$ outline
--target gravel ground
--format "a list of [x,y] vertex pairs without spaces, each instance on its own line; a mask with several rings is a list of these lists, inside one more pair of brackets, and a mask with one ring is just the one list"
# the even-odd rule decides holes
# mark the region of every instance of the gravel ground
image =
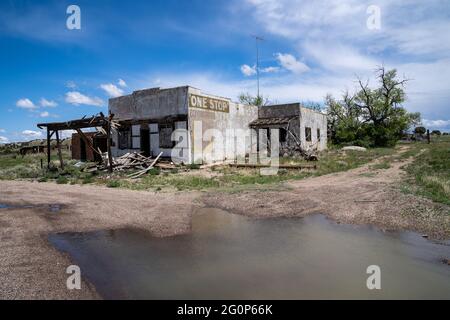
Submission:
[[374,169],[370,167],[381,159],[362,167],[343,172],[290,182],[284,185],[280,191],[249,191],[237,193],[210,193],[204,196],[202,201],[205,205],[252,217],[305,216],[309,214],[318,213],[324,214],[338,222],[353,224],[370,224],[385,230],[406,230],[415,231],[434,239],[450,239],[450,207],[434,203],[430,200],[399,192],[399,184],[405,172],[400,168],[412,160],[392,162],[389,169]]
[[93,287],[88,282],[82,282],[82,290],[68,290],[66,286],[67,275],[65,270],[71,263],[69,257],[54,249],[47,241],[47,234],[55,232],[73,231],[78,232],[102,229],[113,229],[125,227],[133,227],[147,230],[158,237],[188,232],[190,228],[190,216],[196,206],[194,199],[198,196],[194,193],[179,193],[161,194],[104,188],[95,186],[78,186],[10,181],[0,181],[0,204],[7,204],[13,208],[0,209],[0,276],[1,282],[0,299],[93,299],[100,298]]
[[431,238],[450,239],[450,214],[449,207],[435,204],[427,200],[400,193],[393,186],[403,177],[401,167],[406,162],[394,162],[389,169],[375,170],[368,165],[354,170],[287,183],[278,191],[245,191],[237,193],[221,192],[210,192],[156,193],[107,188],[97,186],[59,185],[52,183],[35,183],[20,181],[0,181],[0,204],[13,206],[7,209],[0,209],[0,299],[94,299],[101,298],[88,282],[82,282],[82,290],[67,290],[66,285],[66,269],[71,263],[69,257],[53,248],[46,239],[49,233],[69,231],[77,232],[128,227],[144,229],[157,236],[166,236],[189,232],[192,214],[198,208],[205,206],[218,208],[253,217],[302,216],[313,213],[323,213],[339,222],[375,225],[383,229],[396,230],[413,230],[427,235]]

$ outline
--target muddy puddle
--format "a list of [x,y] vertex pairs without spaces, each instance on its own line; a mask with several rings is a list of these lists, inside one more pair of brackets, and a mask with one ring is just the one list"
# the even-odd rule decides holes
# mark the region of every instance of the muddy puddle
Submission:
[[[156,238],[143,231],[128,229],[82,233],[51,234],[48,239],[56,248],[69,254],[75,264],[79,265],[83,276],[93,283],[104,298],[162,299],[306,299],[312,298],[335,299],[370,299],[425,298],[450,299],[450,267],[440,262],[445,258],[450,258],[450,243],[437,243],[429,241],[414,233],[385,233],[372,228],[336,224],[320,215],[303,218],[252,219],[227,213],[216,209],[203,209],[193,218],[192,233],[168,238]],[[366,269],[370,265],[378,265],[381,269],[381,290],[368,290]]]

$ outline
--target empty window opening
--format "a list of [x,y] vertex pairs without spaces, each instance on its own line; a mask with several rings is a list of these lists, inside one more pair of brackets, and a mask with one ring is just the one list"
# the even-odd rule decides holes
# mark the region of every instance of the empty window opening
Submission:
[[119,149],[123,150],[126,149],[130,149],[131,147],[131,131],[129,127],[122,127],[119,129],[118,136],[118,145]]
[[317,141],[320,142],[321,140],[320,133],[320,129],[317,129]]
[[172,148],[174,147],[174,143],[171,138],[173,130],[173,126],[170,124],[162,124],[160,125],[159,126],[159,147],[162,148]]
[[310,142],[312,141],[311,132],[311,128],[309,127],[305,127],[305,133],[306,141]]

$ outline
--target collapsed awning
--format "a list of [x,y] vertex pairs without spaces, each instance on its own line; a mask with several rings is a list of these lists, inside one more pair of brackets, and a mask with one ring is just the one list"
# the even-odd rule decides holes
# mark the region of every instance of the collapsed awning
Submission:
[[258,127],[283,125],[287,125],[289,122],[298,117],[274,117],[272,118],[263,118],[257,119],[250,123],[249,126],[252,127]]

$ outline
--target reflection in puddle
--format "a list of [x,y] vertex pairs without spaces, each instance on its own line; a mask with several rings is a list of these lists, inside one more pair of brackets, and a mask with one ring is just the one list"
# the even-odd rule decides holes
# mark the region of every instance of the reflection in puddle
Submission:
[[[142,231],[128,229],[82,233],[51,234],[49,241],[60,250],[70,254],[74,262],[80,266],[84,276],[95,285],[100,294],[105,298],[166,299],[246,299],[359,298],[441,298],[450,299],[450,267],[441,263],[441,259],[450,257],[450,247],[448,243],[439,244],[428,241],[413,233],[383,233],[371,228],[336,224],[319,215],[303,218],[250,219],[214,209],[204,209],[194,217],[190,234],[158,239]],[[376,264],[381,268],[381,290],[367,290],[367,266]]]

